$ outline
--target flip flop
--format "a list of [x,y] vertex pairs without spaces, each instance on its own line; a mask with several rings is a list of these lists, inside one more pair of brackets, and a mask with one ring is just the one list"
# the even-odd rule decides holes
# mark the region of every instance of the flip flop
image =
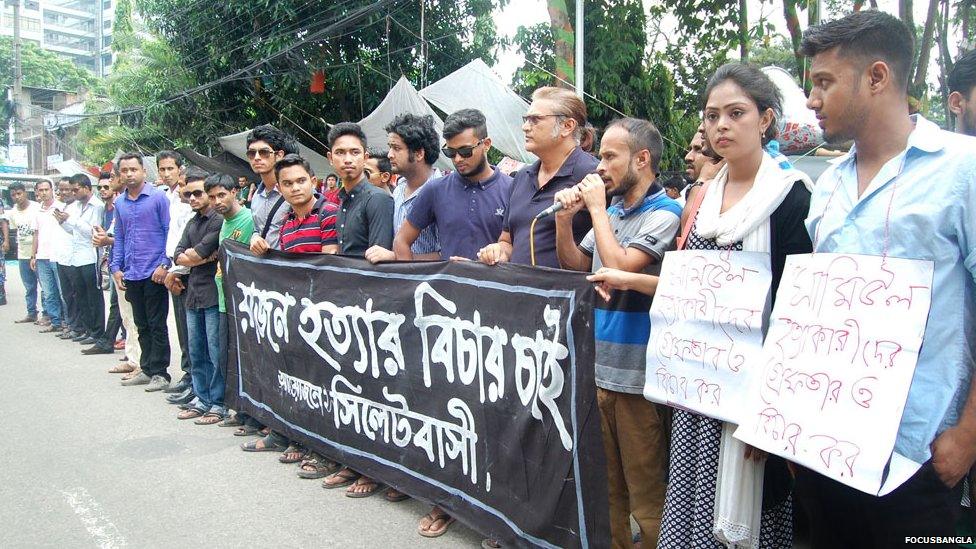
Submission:
[[242,437],[247,436],[254,436],[259,434],[260,430],[256,427],[248,425],[244,425],[236,430],[232,435]]
[[219,423],[219,427],[242,427],[244,424],[236,416],[229,416]]
[[278,459],[280,463],[285,464],[300,463],[308,457],[309,452],[299,445],[294,443],[289,445]]
[[[361,475],[351,469],[345,467],[329,476],[322,483],[323,488],[328,489],[342,488],[353,484]],[[343,479],[338,483],[328,483],[331,478]]]
[[136,369],[133,366],[127,362],[124,362],[119,364],[108,370],[108,373],[117,374],[125,374],[130,373]]
[[[383,485],[370,477],[360,476],[345,492],[346,497],[359,499],[369,497],[376,494]],[[364,492],[353,492],[349,489],[360,486],[372,486],[372,488],[368,489]]]
[[212,425],[218,423],[223,420],[223,416],[219,414],[215,413],[206,413],[201,418],[194,421],[194,424],[199,425]]
[[384,494],[384,498],[388,501],[393,503],[400,502],[406,500],[410,498],[410,496],[397,490],[393,488],[388,488]]
[[435,515],[431,512],[422,517],[429,520],[431,525],[439,521],[442,521],[442,527],[435,530],[429,529],[425,530],[418,525],[418,532],[421,536],[429,538],[434,538],[442,536],[455,521],[455,518],[446,513],[442,513]]
[[330,475],[337,471],[341,466],[336,462],[320,456],[319,456],[303,461],[297,473],[297,477],[305,479],[319,479]]
[[263,442],[263,438],[244,443],[240,445],[241,449],[246,452],[281,452],[285,450],[285,446],[274,444],[262,447],[258,447],[258,443]]
[[186,420],[198,418],[204,415],[204,412],[194,408],[190,408],[180,412],[177,416],[177,419],[182,420]]

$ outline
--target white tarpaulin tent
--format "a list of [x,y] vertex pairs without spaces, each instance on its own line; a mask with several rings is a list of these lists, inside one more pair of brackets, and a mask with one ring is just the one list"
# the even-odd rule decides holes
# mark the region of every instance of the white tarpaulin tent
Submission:
[[[328,159],[309,148],[301,144],[298,145],[301,156],[307,160],[318,178],[324,178],[326,175],[335,173]],[[251,130],[225,136],[219,138],[219,143],[224,150],[247,162],[246,149],[247,151],[246,139]]]
[[522,126],[522,116],[527,112],[529,104],[503,83],[500,79],[481,59],[477,59],[420,91],[421,96],[439,109],[448,114],[464,108],[474,108],[480,110],[487,119],[488,131],[493,146],[507,156],[528,163],[535,161],[535,156],[526,151]]
[[[387,149],[388,135],[385,128],[398,115],[408,113],[433,116],[435,129],[440,137],[443,127],[443,122],[405,77],[401,77],[379,105],[370,113],[358,123],[366,134],[368,146],[374,149]],[[453,164],[439,153],[438,158],[434,165],[442,169],[453,170]]]

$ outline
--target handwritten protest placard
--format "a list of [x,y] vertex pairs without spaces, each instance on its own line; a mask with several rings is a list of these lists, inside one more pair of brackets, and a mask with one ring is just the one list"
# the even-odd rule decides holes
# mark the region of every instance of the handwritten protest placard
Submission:
[[740,440],[784,457],[852,487],[875,495],[880,491],[883,471],[892,454],[895,439],[920,349],[930,305],[933,271],[932,262],[891,258],[823,253],[788,257],[764,347],[764,369],[761,377],[754,379],[745,416],[734,436]]
[[651,309],[651,333],[647,353],[644,394],[647,399],[687,409],[722,420],[737,422],[743,408],[743,399],[750,385],[749,378],[758,374],[758,365],[762,364],[762,323],[767,304],[771,279],[769,255],[764,253],[727,251],[688,251],[668,252],[663,262],[659,283]]

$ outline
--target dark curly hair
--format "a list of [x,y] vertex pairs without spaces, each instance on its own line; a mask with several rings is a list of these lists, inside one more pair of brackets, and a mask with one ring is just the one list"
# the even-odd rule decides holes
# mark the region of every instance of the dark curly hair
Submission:
[[440,142],[434,126],[433,116],[429,115],[419,116],[408,112],[397,116],[385,129],[389,133],[397,134],[404,142],[411,153],[421,150],[425,153],[424,160],[429,165],[433,165],[438,158]]

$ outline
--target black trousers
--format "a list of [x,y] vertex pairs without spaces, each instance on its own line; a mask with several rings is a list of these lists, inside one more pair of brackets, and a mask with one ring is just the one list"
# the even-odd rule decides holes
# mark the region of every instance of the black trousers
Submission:
[[58,264],[58,279],[60,287],[62,303],[62,326],[67,326],[72,330],[80,333],[86,330],[80,320],[78,302],[78,298],[74,291],[69,272],[72,268],[66,265]]
[[133,320],[137,328],[139,341],[142,351],[140,368],[148,376],[152,377],[158,375],[171,380],[167,370],[170,362],[170,350],[167,320],[169,309],[169,293],[162,284],[157,284],[148,278],[141,280],[125,280],[125,298],[131,303],[133,311]]
[[97,340],[100,345],[104,345],[105,331],[105,319],[104,298],[101,290],[97,285],[96,263],[80,266],[60,266],[66,271],[68,281],[77,304],[79,324],[85,333]]
[[[809,519],[813,549],[886,549],[908,545],[905,538],[955,535],[962,492],[962,482],[953,488],[945,487],[929,461],[909,480],[886,496],[878,497],[848,487],[803,467],[798,467],[795,486],[795,496]],[[911,547],[928,546],[912,542]]]
[[117,289],[113,280],[110,281],[110,301],[108,317],[106,324],[104,340],[110,345],[114,345],[123,324],[120,314]]
[[[180,363],[181,370],[186,374],[190,374],[190,363],[188,343],[188,333],[186,316],[185,301],[186,289],[179,295],[173,295],[171,294],[178,340],[181,354]],[[181,277],[185,286],[187,277]]]

